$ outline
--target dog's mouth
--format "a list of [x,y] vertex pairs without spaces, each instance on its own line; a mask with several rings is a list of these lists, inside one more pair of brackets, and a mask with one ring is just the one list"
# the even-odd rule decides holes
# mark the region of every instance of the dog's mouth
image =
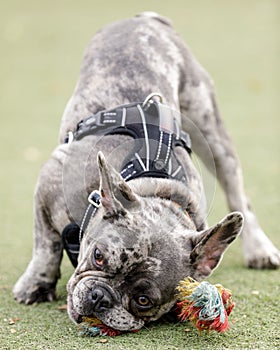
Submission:
[[78,315],[76,320],[77,324],[85,323],[85,322],[89,324],[93,322],[97,325],[104,325],[111,329],[124,332],[131,331],[136,331],[141,329],[147,320],[143,319],[138,319],[133,316],[120,306],[118,306],[108,310],[102,314],[98,312],[98,314],[94,313],[90,315]]
[[87,316],[78,315],[77,324],[86,323],[91,324],[92,321],[96,325],[100,326],[101,325],[111,329],[123,332],[134,331],[140,330],[143,326],[145,322],[144,320],[134,318],[131,314],[127,313],[127,315],[122,309],[117,307],[111,310],[102,316],[94,314]]
[[100,324],[103,324],[113,329],[121,331],[132,331],[141,329],[144,324],[144,320],[136,317],[124,308],[120,301],[118,296],[110,286],[100,281],[94,281],[91,277],[81,279],[74,289],[70,302],[68,305],[68,311],[70,315],[74,316],[75,322],[79,324],[87,320],[96,319],[100,320]]

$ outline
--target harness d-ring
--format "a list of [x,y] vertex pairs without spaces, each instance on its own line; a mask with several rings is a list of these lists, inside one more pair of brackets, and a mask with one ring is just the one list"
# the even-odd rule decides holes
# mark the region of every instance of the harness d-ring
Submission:
[[142,105],[143,107],[143,109],[154,96],[160,97],[159,98],[161,103],[163,103],[164,98],[163,97],[161,93],[152,93],[148,95],[145,99]]

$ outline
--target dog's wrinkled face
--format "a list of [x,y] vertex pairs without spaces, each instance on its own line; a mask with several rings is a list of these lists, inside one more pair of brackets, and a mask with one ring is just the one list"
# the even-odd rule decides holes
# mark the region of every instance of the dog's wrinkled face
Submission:
[[109,167],[102,154],[99,154],[100,182],[102,201],[102,207],[89,225],[81,246],[78,266],[68,284],[68,311],[71,318],[77,323],[81,322],[82,316],[95,316],[108,326],[121,331],[140,329],[145,322],[156,320],[171,309],[176,301],[176,288],[180,280],[187,276],[191,276],[197,279],[202,279],[210,275],[211,271],[216,267],[229,243],[235,239],[241,229],[243,220],[240,213],[232,213],[217,225],[198,234],[192,221],[180,208],[170,201],[159,198],[143,198],[135,194],[116,171]]

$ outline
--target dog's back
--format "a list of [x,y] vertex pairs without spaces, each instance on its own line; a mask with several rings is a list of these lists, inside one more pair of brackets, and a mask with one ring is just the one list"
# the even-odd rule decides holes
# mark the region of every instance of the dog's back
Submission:
[[187,80],[198,81],[203,77],[196,77],[197,73],[206,76],[205,71],[195,60],[168,20],[154,13],[146,12],[135,17],[107,26],[96,34],[91,41],[84,56],[79,79],[74,92],[65,110],[60,131],[60,141],[63,142],[67,131],[75,129],[76,124],[83,118],[100,110],[111,108],[118,105],[135,101],[142,101],[152,92],[160,92],[164,97],[168,105],[176,110],[180,109],[179,95],[181,89]]

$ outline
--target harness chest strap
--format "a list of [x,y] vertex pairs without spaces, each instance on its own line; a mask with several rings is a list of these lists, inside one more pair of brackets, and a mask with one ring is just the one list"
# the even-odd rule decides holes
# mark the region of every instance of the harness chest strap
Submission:
[[71,223],[67,225],[64,229],[62,233],[62,239],[63,245],[71,262],[74,267],[76,267],[78,262],[78,257],[80,248],[80,244],[82,240],[85,231],[88,225],[91,218],[95,216],[99,207],[102,205],[100,201],[101,197],[99,191],[94,190],[96,191],[92,191],[88,197],[89,204],[86,209],[82,220],[80,226],[76,223]]

